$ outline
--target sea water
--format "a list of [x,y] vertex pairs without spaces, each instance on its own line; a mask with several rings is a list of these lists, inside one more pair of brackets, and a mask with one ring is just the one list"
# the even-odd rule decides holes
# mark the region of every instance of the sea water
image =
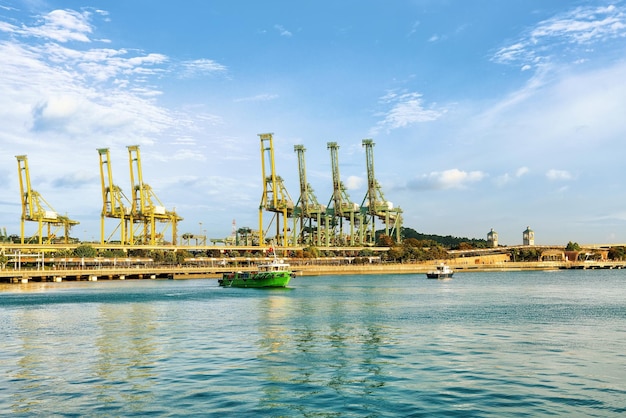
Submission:
[[477,416],[618,416],[626,413],[626,270],[588,270],[547,272],[458,273],[450,280],[427,280],[424,275],[372,275],[296,277],[285,290],[219,288],[215,280],[111,281],[0,285],[0,414],[8,416],[226,416]]

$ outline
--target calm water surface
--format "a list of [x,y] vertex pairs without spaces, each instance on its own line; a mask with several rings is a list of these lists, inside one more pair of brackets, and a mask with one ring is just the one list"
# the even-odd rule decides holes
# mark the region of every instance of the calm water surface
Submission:
[[0,285],[0,414],[9,416],[156,416],[223,415],[301,416],[618,416],[626,413],[626,270],[458,274],[450,281],[427,280],[424,275],[394,275],[299,277],[291,281],[291,288],[274,290],[219,288],[215,280],[94,282]]

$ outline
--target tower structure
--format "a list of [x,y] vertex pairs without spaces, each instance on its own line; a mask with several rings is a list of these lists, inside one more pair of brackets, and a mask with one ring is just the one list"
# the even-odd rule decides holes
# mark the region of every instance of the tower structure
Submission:
[[[109,242],[114,235],[119,232],[119,240],[122,245],[132,243],[134,218],[130,201],[123,192],[121,188],[114,184],[110,159],[109,148],[102,148],[97,150],[99,154],[101,182],[103,205],[101,213],[101,223],[100,240],[101,244]],[[110,235],[106,238],[105,229],[105,218],[119,219],[119,222]]]
[[492,227],[490,231],[487,235],[487,240],[490,246],[494,248],[498,247],[498,234]]
[[273,143],[273,133],[257,134],[260,138],[263,185],[263,192],[259,208],[259,245],[264,247],[265,243],[264,237],[266,232],[264,227],[263,212],[266,211],[273,213],[272,219],[268,225],[268,229],[274,225],[276,230],[277,243],[282,241],[283,246],[288,246],[288,218],[293,217],[294,211],[294,204],[285,187],[282,178],[276,174]]
[[68,243],[71,228],[80,222],[72,220],[66,216],[60,215],[52,208],[40,194],[31,188],[30,173],[26,154],[16,156],[18,164],[18,170],[22,210],[20,230],[21,243],[24,244],[25,238],[25,221],[33,221],[38,223],[38,229],[37,234],[38,240],[38,244],[44,244],[43,235],[44,224],[46,227],[46,243],[51,243],[55,237],[58,230],[63,228],[63,233],[64,243]]
[[303,145],[295,145],[294,150],[297,154],[298,162],[300,189],[300,196],[294,208],[294,223],[299,221],[298,228],[294,227],[294,233],[299,230],[298,235],[294,241],[309,245],[315,245],[319,246],[323,245],[323,240],[324,236],[328,239],[328,235],[324,233],[328,225],[328,217],[326,214],[326,206],[319,203],[314,193],[313,189],[307,181],[306,174],[305,158],[304,155],[306,150]]
[[[146,244],[155,245],[164,239],[164,233],[167,229],[171,229],[171,243],[176,246],[177,236],[177,226],[178,222],[184,220],[174,210],[170,211],[166,210],[164,206],[153,191],[149,185],[143,182],[139,145],[127,146],[129,153],[130,175],[132,190],[132,212],[136,218],[142,225],[142,231],[139,239],[141,243]],[[157,224],[162,224],[161,230],[157,231]],[[131,244],[134,243],[135,237],[131,237]]]
[[[338,158],[338,151],[339,147],[336,142],[328,142],[327,149],[330,149],[333,185],[333,193],[328,206],[331,210],[333,219],[333,223],[338,229],[334,235],[335,240],[334,245],[352,245],[363,244],[363,218],[358,204],[351,202],[346,189],[340,178]],[[349,221],[350,230],[347,243],[344,234],[344,220]]]
[[523,232],[523,245],[527,245],[531,246],[535,245],[535,236],[534,231],[529,228],[531,227],[527,227]]
[[394,236],[397,243],[401,243],[402,211],[400,208],[394,208],[392,203],[386,200],[383,194],[382,189],[375,177],[374,168],[374,159],[373,148],[375,144],[372,139],[362,139],[362,145],[366,151],[366,161],[368,184],[368,189],[361,205],[361,211],[367,215],[366,224],[371,228],[367,236],[367,240],[369,244],[373,244],[375,240],[375,220],[380,219],[383,223],[385,227],[385,234],[389,236]]

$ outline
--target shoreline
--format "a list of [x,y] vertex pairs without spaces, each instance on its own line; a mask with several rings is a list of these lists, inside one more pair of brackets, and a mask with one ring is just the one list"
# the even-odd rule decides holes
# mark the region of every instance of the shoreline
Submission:
[[[425,274],[443,262],[450,266],[457,273],[523,271],[587,270],[592,269],[626,269],[626,261],[557,262],[553,261],[533,262],[513,262],[481,263],[459,262],[458,259],[452,262],[446,262],[442,260],[426,263],[395,263],[391,264],[383,263],[336,265],[303,264],[291,263],[291,270],[298,276],[393,274]],[[0,282],[9,283],[82,281],[119,280],[171,279],[177,280],[194,279],[219,279],[223,274],[234,270],[241,271],[251,271],[257,268],[253,266],[225,267],[205,266],[201,267],[177,266],[150,266],[152,267],[115,268],[53,269],[0,270]]]
[[[626,262],[622,261],[562,262],[545,261],[543,262],[506,262],[486,264],[446,263],[457,273],[480,272],[525,271],[583,270],[592,269],[626,269]],[[306,266],[293,266],[293,270],[300,276],[331,275],[362,274],[425,274],[443,261],[427,264],[423,263],[372,264],[341,266],[326,266],[322,265]]]

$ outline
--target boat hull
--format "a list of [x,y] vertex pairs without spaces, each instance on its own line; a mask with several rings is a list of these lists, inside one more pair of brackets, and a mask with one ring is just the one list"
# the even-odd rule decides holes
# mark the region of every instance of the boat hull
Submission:
[[278,288],[287,286],[292,277],[292,273],[288,271],[274,271],[270,272],[264,272],[254,273],[244,272],[228,273],[224,274],[222,278],[218,280],[219,286],[226,287],[255,288]]
[[453,275],[453,273],[427,273],[427,278],[430,279],[440,279],[451,278]]

